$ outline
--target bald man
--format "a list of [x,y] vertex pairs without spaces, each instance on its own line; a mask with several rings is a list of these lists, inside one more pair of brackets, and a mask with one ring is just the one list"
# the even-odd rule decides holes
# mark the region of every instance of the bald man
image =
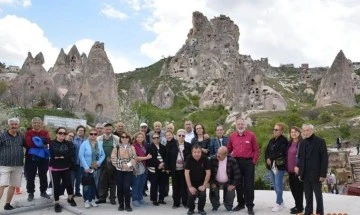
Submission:
[[211,166],[211,170],[210,185],[211,183],[210,200],[213,207],[212,211],[217,213],[220,206],[219,195],[219,191],[222,186],[224,193],[225,199],[224,204],[225,208],[228,212],[232,212],[234,197],[235,199],[235,191],[236,185],[240,184],[241,175],[236,160],[228,154],[227,146],[222,146],[218,149],[217,153],[210,158]]

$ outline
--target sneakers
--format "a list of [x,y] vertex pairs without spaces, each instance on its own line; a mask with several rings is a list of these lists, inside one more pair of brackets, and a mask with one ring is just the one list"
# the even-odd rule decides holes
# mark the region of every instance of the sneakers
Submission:
[[27,200],[30,201],[32,201],[34,198],[34,194],[33,193],[29,193],[28,196]]
[[6,203],[4,207],[4,210],[11,210],[16,209],[14,207],[9,204],[11,203]]
[[61,205],[60,207],[59,203],[56,203],[54,207],[55,212],[58,213],[62,212]]
[[191,215],[195,213],[194,212],[193,210],[188,210],[187,215]]
[[89,208],[91,207],[90,203],[87,199],[84,204],[84,207],[88,209]]
[[277,212],[283,209],[284,208],[284,204],[282,203],[283,204],[278,205],[280,204],[276,204],[272,209],[272,212]]
[[96,201],[92,201],[90,202],[89,202],[92,207],[98,207],[98,205],[94,202]]
[[76,207],[77,206],[76,201],[75,203],[73,196],[71,199],[67,199],[67,201],[72,207]]
[[136,200],[132,202],[132,205],[135,207],[140,207],[140,205],[139,201]]
[[41,192],[40,196],[44,198],[50,199],[50,196],[45,192]]

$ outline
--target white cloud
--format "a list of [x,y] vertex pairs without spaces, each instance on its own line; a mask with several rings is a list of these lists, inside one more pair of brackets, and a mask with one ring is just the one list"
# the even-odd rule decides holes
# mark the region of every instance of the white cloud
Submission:
[[253,55],[253,58],[268,57],[270,62],[274,65],[281,63],[294,63],[298,65],[302,63],[310,63],[310,66],[329,66],[340,49],[342,49],[348,58],[354,61],[360,61],[359,51],[360,43],[360,5],[357,0],[329,0],[325,1],[321,0],[246,0],[242,1],[232,0],[225,1],[211,0],[198,0],[194,1],[188,0],[180,1],[148,0],[147,7],[152,11],[150,16],[144,23],[144,28],[157,34],[154,40],[142,44],[140,52],[157,61],[162,56],[173,55],[180,49],[185,42],[187,33],[192,26],[191,21],[192,12],[198,10],[210,19],[221,14],[229,16],[240,27],[240,53]]
[[1,4],[20,6],[25,7],[23,8],[30,7],[32,5],[31,0],[0,0],[0,6]]
[[[88,57],[91,48],[95,41],[89,38],[84,38],[86,39],[82,39],[75,42],[75,44],[80,54],[85,53]],[[70,44],[68,47],[64,48],[65,53],[68,54],[70,50],[74,44]]]
[[0,27],[1,31],[0,36],[0,59],[5,61],[8,64],[17,65],[21,66],[26,58],[29,51],[35,56],[37,53],[42,52],[44,56],[45,60],[44,67],[47,69],[53,65],[59,52],[59,50],[55,47],[52,44],[45,36],[43,31],[37,24],[33,23],[26,19],[18,17],[14,15],[8,15],[1,19],[0,20]]
[[128,16],[124,13],[120,11],[115,9],[115,8],[108,4],[105,4],[103,8],[102,8],[100,13],[110,18],[113,18],[121,20],[127,19]]
[[126,0],[127,4],[134,10],[136,11],[140,11],[141,9],[141,0]]

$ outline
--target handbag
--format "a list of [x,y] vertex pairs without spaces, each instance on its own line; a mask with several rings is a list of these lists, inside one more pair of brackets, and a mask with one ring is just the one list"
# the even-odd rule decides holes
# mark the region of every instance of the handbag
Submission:
[[275,159],[275,162],[276,166],[281,166],[285,165],[285,157],[283,157]]
[[134,173],[136,176],[139,175],[143,174],[145,171],[146,170],[145,167],[142,162],[137,162],[135,167],[134,169]]
[[88,186],[95,185],[95,182],[94,177],[92,173],[85,173],[82,175],[81,182],[83,186]]

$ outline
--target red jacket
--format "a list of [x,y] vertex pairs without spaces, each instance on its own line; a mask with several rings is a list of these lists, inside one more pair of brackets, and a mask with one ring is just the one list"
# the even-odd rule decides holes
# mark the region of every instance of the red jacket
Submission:
[[34,131],[36,130],[29,130],[25,132],[25,139],[26,153],[26,157],[29,157],[28,152],[28,151],[30,148],[34,148],[36,147],[33,142],[32,139],[32,137],[36,136],[40,137],[43,141],[44,145],[47,145],[51,142],[49,132],[46,130]]
[[241,157],[242,158],[251,158],[253,163],[253,164],[257,164],[259,157],[259,146],[256,139],[255,135],[250,131],[245,130],[242,136],[237,132],[239,131],[235,131],[230,135],[229,140],[227,146],[229,153],[232,153],[232,157],[237,158]]

